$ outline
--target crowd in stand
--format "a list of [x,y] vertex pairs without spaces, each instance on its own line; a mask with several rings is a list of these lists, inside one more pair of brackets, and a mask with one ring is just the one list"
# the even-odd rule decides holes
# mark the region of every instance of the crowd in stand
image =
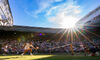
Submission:
[[[70,47],[71,43],[70,42],[62,41],[57,41],[51,40],[53,41],[48,40],[42,41],[36,41],[30,40],[22,42],[20,42],[16,40],[11,40],[13,41],[1,41],[0,44],[2,44],[1,51],[3,52],[1,52],[3,55],[4,51],[8,51],[4,54],[21,54],[22,53],[24,49],[23,48],[24,43],[28,42],[32,42],[33,46],[36,47],[38,46],[40,48],[37,50],[33,49],[33,53],[62,53],[71,54],[72,52],[76,53],[85,52],[87,54],[88,53],[89,55],[90,52],[95,53],[96,52],[100,52],[100,51],[97,47],[92,45],[88,42],[83,43],[85,42],[78,42],[76,41],[72,43],[72,47],[71,45]],[[97,42],[100,48],[100,41],[96,41],[96,44]]]

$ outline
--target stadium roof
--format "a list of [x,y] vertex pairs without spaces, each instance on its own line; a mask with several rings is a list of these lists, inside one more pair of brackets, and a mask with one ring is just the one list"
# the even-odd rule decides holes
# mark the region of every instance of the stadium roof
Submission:
[[15,26],[0,26],[0,30],[9,31],[13,31],[26,32],[37,32],[50,33],[60,33],[64,31],[66,29],[56,28],[48,28],[36,27],[23,26],[19,26],[13,25]]
[[[56,28],[47,28],[37,27],[23,26],[19,26],[13,25],[15,26],[0,26],[0,30],[1,32],[5,31],[3,32],[8,34],[8,32],[16,32],[29,33],[44,33],[51,34],[56,34],[57,32],[58,36],[60,33],[62,35],[64,32],[65,34],[65,36],[68,32],[65,30],[69,30],[68,29]],[[88,32],[86,28],[86,33],[84,33],[85,29],[83,32],[84,35],[90,38],[95,38],[100,37],[100,33],[97,32],[100,32],[100,26],[99,28],[91,29],[88,30]],[[79,29],[81,33],[83,31]],[[82,36],[79,32],[78,34],[81,36]],[[52,36],[54,35],[50,35]],[[65,32],[66,31],[66,34]],[[69,35],[70,35],[71,34],[69,34]]]
[[10,8],[9,1],[7,0],[0,0],[0,25],[8,26],[12,26],[13,24],[13,18],[12,13]]
[[90,12],[85,16],[78,21],[77,23],[81,22],[82,21],[94,13],[100,9],[100,6],[98,6],[98,7]]
[[[14,25],[12,26],[0,26],[0,30],[9,31],[13,31],[26,32],[37,32],[50,33],[62,33],[66,30],[67,30],[69,29],[59,28],[49,28],[37,27],[26,26],[22,26]],[[88,30],[93,31],[99,30],[100,32],[100,27],[96,27],[93,29],[89,29]],[[86,30],[88,29],[81,29],[82,30]]]

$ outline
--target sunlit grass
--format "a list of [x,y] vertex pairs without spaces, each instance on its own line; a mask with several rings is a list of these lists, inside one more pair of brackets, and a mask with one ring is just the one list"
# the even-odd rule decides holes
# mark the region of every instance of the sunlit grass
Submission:
[[53,56],[54,55],[32,55],[34,56],[26,55],[22,56],[20,55],[16,55],[14,56],[0,56],[0,60],[34,60],[38,59],[45,58]]

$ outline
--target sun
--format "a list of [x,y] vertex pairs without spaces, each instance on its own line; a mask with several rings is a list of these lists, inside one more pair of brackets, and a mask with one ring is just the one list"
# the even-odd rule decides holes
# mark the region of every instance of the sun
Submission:
[[75,25],[78,19],[76,17],[70,16],[66,16],[68,17],[64,17],[61,22],[60,25],[61,23],[61,27],[66,28],[75,28]]

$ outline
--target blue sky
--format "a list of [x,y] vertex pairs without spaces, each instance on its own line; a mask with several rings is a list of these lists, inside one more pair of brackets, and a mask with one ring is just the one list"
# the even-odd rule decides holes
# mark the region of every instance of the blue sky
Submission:
[[[61,28],[65,27],[64,28],[69,26],[75,24],[76,22],[87,14],[94,9],[99,6],[100,6],[100,0],[9,0],[10,6],[12,12],[14,23],[14,25],[22,25],[26,26],[41,27],[57,28]],[[73,24],[71,24],[72,22]]]

